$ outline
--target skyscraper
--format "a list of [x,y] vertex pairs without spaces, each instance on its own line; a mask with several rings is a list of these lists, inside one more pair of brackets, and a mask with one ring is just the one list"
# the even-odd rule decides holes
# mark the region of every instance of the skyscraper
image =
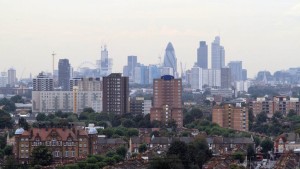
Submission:
[[103,111],[109,113],[121,114],[128,113],[129,111],[129,104],[128,100],[129,96],[129,82],[128,77],[124,77],[119,73],[113,73],[106,77],[103,77]]
[[169,75],[165,75],[160,78],[161,79],[156,79],[154,80],[153,89],[154,98],[153,99],[153,106],[150,111],[150,117],[151,121],[155,120],[159,121],[163,124],[168,125],[168,122],[171,122],[171,120],[175,120],[176,124],[180,129],[183,125],[183,118],[182,99],[181,101],[182,93],[182,80],[180,79],[174,79],[174,76]]
[[71,67],[68,59],[60,59],[58,65],[58,83],[59,87],[61,87],[63,91],[67,91],[70,90],[69,81],[70,81],[70,77],[71,73],[70,74],[71,68]]
[[13,87],[16,83],[17,81],[16,74],[16,70],[12,68],[11,67],[8,71],[8,84],[11,86],[9,87]]
[[127,70],[126,68],[127,72],[123,74],[126,75],[129,77],[129,81],[132,82],[134,82],[135,71],[135,67],[136,67],[138,63],[137,62],[137,56],[131,56],[133,55],[129,56],[128,55],[127,62]]
[[248,79],[247,74],[247,70],[246,69],[242,69],[242,80],[244,81]]
[[107,76],[111,73],[112,69],[112,59],[109,59],[108,51],[106,45],[102,48],[100,49],[102,49],[101,52],[100,68],[100,75],[103,76]]
[[221,68],[221,88],[224,89],[230,89],[231,87],[231,69],[228,67],[225,67]]
[[229,68],[230,66],[231,72],[231,76],[233,81],[241,81],[243,80],[242,69],[242,61],[232,61],[228,63]]
[[177,60],[173,46],[171,42],[169,42],[166,49],[165,48],[165,53],[163,67],[169,67],[173,69],[173,75],[176,77],[178,77],[177,68]]
[[205,41],[200,41],[200,45],[198,49],[197,50],[197,63],[198,67],[205,69],[209,68],[208,67],[208,49],[207,45]]
[[8,79],[7,72],[1,72],[0,75],[0,87],[6,87],[8,83]]
[[225,66],[225,51],[224,47],[220,45],[220,37],[218,36],[216,36],[214,42],[212,42],[211,51],[211,59],[212,59],[211,61],[212,67],[210,68],[215,69],[220,69]]
[[198,67],[199,66],[194,66],[191,70],[191,88],[194,89],[198,89],[202,90],[203,82],[203,75],[202,68]]

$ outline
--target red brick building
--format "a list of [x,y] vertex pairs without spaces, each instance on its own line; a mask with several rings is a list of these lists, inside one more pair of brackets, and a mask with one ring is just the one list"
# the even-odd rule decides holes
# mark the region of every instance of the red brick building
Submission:
[[84,158],[88,155],[97,153],[97,129],[91,129],[87,131],[81,128],[77,128],[33,128],[28,131],[21,128],[16,130],[15,135],[14,153],[17,160],[21,162],[30,162],[30,156],[33,149],[41,145],[47,146],[52,153],[55,162],[66,162],[73,161],[79,158]]
[[176,123],[179,128],[183,127],[183,119],[182,98],[181,100],[182,94],[182,80],[180,79],[174,79],[174,77],[170,75],[165,75],[158,79],[154,79],[153,86],[153,106],[150,111],[150,115],[151,121],[152,121],[156,120],[161,122],[166,125],[172,120],[175,120]]

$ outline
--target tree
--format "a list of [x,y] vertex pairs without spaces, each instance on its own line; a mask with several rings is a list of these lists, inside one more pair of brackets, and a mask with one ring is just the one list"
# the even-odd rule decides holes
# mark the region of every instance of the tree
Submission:
[[24,99],[21,99],[23,98],[19,95],[16,95],[12,97],[11,96],[10,101],[12,101],[14,103],[24,103]]
[[13,147],[10,145],[6,145],[3,151],[4,151],[4,155],[8,156],[13,155]]
[[25,118],[21,117],[18,121],[19,127],[21,127],[25,130],[28,130],[29,128],[30,127]]
[[47,116],[43,113],[38,113],[36,117],[36,120],[39,121],[46,121],[47,120]]
[[255,150],[253,146],[254,145],[249,144],[247,147],[247,158],[249,159],[253,159],[251,158],[255,156]]
[[188,150],[188,147],[185,142],[179,141],[176,141],[172,142],[168,150],[167,155],[167,156],[174,155],[178,155],[178,158],[181,160],[184,167],[185,168],[187,169],[191,167],[189,167]]
[[212,157],[212,154],[209,149],[206,139],[202,137],[197,137],[188,147],[189,157],[194,163],[198,165],[199,168],[202,168],[202,165]]
[[232,154],[232,155],[235,160],[239,160],[240,163],[243,163],[245,159],[245,154],[242,152],[236,152]]
[[4,104],[3,110],[9,112],[14,112],[16,109],[15,103],[11,101],[6,98],[4,98],[0,100],[0,106],[3,106]]
[[13,126],[13,122],[11,117],[10,114],[2,110],[0,110],[0,127],[1,129],[6,128],[12,128]]
[[256,122],[259,124],[266,122],[268,117],[267,118],[267,114],[264,112],[262,112],[258,114],[256,118]]
[[138,130],[134,128],[130,128],[129,130],[128,128],[127,135],[128,137],[137,136],[138,136],[139,132]]
[[116,149],[116,153],[123,158],[125,158],[127,151],[127,149],[123,146],[121,146]]
[[39,165],[46,166],[51,164],[53,160],[53,157],[51,153],[47,147],[45,146],[39,146],[35,148],[34,148],[32,152],[31,159],[32,157],[32,164],[35,165]]
[[138,148],[139,153],[142,153],[146,151],[147,149],[147,145],[145,144],[141,144]]
[[124,127],[128,128],[135,127],[135,122],[133,120],[127,119],[123,121],[122,124]]
[[273,148],[273,143],[270,139],[266,138],[268,139],[264,139],[261,143],[262,151],[263,153],[267,153],[267,152],[272,150]]
[[0,149],[4,149],[6,145],[6,140],[5,136],[0,136]]
[[86,108],[85,109],[84,107],[83,112],[91,113],[95,113],[95,111],[90,107]]
[[294,109],[290,109],[287,115],[288,117],[292,117],[298,114],[296,112]]

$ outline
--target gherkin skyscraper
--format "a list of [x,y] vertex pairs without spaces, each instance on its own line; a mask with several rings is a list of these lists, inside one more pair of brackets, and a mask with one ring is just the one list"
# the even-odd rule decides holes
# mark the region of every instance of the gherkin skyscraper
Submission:
[[178,77],[177,70],[177,59],[175,55],[175,52],[173,46],[171,42],[169,42],[165,51],[164,61],[163,66],[165,67],[169,67],[173,69],[173,76]]

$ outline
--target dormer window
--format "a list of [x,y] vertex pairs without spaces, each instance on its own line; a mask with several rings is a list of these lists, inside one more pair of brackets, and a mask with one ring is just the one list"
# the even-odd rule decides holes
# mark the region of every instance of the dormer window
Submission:
[[52,146],[55,146],[57,141],[56,142],[56,138],[52,138]]

